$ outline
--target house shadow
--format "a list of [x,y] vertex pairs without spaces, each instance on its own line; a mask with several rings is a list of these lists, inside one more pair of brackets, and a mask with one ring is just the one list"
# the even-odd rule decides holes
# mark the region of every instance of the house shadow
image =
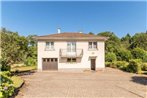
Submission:
[[133,76],[131,81],[139,84],[146,85],[147,85],[147,77],[143,76]]

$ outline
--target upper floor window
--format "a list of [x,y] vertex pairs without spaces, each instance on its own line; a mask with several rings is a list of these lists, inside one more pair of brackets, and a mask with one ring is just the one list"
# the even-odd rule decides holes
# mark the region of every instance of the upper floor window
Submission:
[[89,44],[88,48],[91,49],[97,49],[97,42],[89,42]]
[[54,42],[46,42],[45,50],[54,50]]

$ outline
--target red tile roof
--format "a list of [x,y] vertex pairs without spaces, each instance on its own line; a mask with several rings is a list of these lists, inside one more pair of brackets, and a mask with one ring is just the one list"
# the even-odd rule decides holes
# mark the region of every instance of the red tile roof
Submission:
[[39,36],[35,37],[35,39],[40,40],[100,40],[104,41],[108,39],[107,37],[95,35],[90,34],[86,34],[77,32],[65,32],[57,34],[52,34],[43,36]]

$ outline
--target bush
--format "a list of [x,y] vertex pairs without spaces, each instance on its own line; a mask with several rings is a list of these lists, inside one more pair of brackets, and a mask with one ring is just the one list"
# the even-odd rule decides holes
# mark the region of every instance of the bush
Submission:
[[116,64],[114,63],[116,62],[111,62],[110,67],[113,68],[117,68]]
[[141,60],[146,61],[147,60],[146,56],[147,58],[147,52],[144,50],[140,48],[136,48],[131,51],[133,52],[131,52],[135,60],[136,59],[143,59]]
[[141,73],[141,62],[143,62],[139,59],[132,59],[134,60],[130,60],[126,70],[127,71],[135,73]]
[[111,67],[110,66],[112,62],[105,62],[105,66],[107,67]]
[[11,66],[4,60],[2,59],[0,59],[0,67],[1,71],[10,71]]
[[143,57],[143,62],[147,62],[147,50]]
[[116,61],[115,64],[117,67],[118,68],[122,70],[126,70],[128,63],[125,61]]
[[26,64],[24,65],[31,66],[37,65],[37,60],[33,58],[29,57],[28,57],[24,63]]
[[8,98],[10,95],[11,97],[14,92],[14,89],[13,82],[9,76],[11,74],[8,72],[1,72],[0,74],[1,78],[0,85],[1,83],[0,90],[0,98]]
[[143,63],[141,66],[143,71],[147,71],[147,63]]
[[128,51],[130,50],[120,49],[117,54],[117,60],[124,61],[129,61],[132,57],[132,55],[130,51]]
[[117,68],[117,67],[114,62],[107,62],[105,63],[106,67]]
[[106,59],[105,57],[106,61],[107,62],[112,62],[116,61],[116,57],[115,53],[111,52],[107,52],[109,53],[106,53]]

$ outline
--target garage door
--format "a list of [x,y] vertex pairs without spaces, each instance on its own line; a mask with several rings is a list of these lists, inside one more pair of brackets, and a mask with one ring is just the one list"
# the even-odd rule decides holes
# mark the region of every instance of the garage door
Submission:
[[42,66],[43,70],[57,70],[58,68],[58,59],[56,58],[43,58],[42,61]]

